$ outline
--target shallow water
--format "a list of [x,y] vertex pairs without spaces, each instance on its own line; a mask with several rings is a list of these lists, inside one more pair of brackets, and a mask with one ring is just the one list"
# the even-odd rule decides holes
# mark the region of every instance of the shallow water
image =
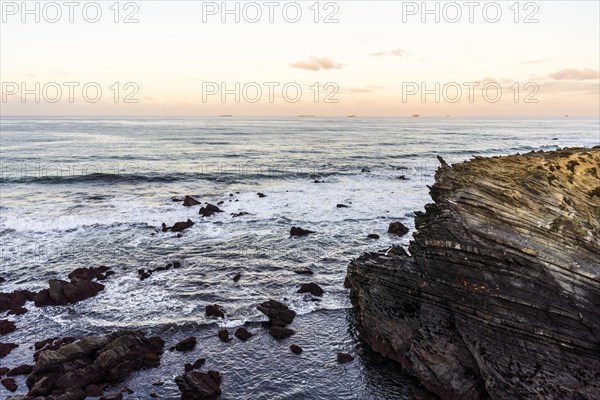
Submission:
[[[2,118],[2,179],[0,183],[0,238],[2,245],[0,275],[7,279],[0,290],[43,289],[50,278],[63,278],[76,267],[107,265],[117,273],[106,281],[106,289],[94,298],[72,306],[38,309],[30,305],[26,315],[11,317],[20,329],[1,339],[22,345],[0,363],[9,366],[31,361],[27,346],[50,336],[78,336],[121,329],[138,329],[162,336],[170,345],[178,338],[193,334],[200,336],[200,353],[207,358],[207,366],[220,370],[224,377],[223,398],[366,398],[421,398],[415,382],[397,373],[397,367],[368,353],[355,336],[347,292],[342,286],[348,262],[364,252],[386,248],[394,244],[407,245],[411,235],[401,238],[386,234],[388,223],[399,220],[413,229],[413,213],[430,201],[427,186],[432,184],[439,153],[450,163],[462,161],[475,155],[488,156],[572,146],[600,145],[600,125],[595,119],[360,119],[290,118],[86,119]],[[203,315],[206,304],[219,303],[228,313],[220,325],[229,328],[265,320],[255,305],[270,298],[284,301],[300,314],[294,324],[299,333],[292,339],[306,349],[300,361],[287,349],[291,339],[276,344],[263,332],[248,343],[221,344],[216,337],[217,327]],[[179,355],[167,353],[159,370],[139,373],[126,385],[147,396],[149,377],[170,381],[156,391],[165,398],[178,397],[172,378],[181,371],[184,362]],[[222,201],[223,213],[205,219],[198,215],[199,206],[187,208],[170,198],[188,194],[212,204]],[[158,272],[145,281],[138,280],[137,269],[159,267],[176,260],[182,262],[182,269]],[[326,292],[320,302],[296,292],[300,283],[316,281]],[[197,224],[180,234],[160,232],[161,222],[169,225],[190,218]],[[343,349],[361,355],[352,365],[340,366],[335,361],[335,352]],[[289,237],[291,225],[317,231],[306,238]],[[298,275],[292,271],[305,266],[314,271],[314,276]],[[247,210],[251,215],[235,218],[229,214]],[[381,240],[366,240],[368,233],[379,233]],[[239,272],[243,276],[237,284],[231,279]],[[351,207],[336,208],[339,202]]]

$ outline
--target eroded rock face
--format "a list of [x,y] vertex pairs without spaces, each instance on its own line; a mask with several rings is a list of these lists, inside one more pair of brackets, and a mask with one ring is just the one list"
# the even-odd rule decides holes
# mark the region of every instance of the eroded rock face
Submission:
[[350,263],[348,271],[352,299],[357,308],[360,333],[373,349],[399,362],[428,388],[445,399],[474,399],[489,396],[494,399],[534,398],[555,399],[595,398],[600,390],[600,198],[593,195],[600,186],[600,148],[570,149],[506,157],[480,158],[450,167],[443,162],[430,193],[435,203],[426,206],[426,212],[417,214],[414,239],[409,246],[411,257],[402,248],[394,248],[385,253],[370,253]]
[[29,389],[28,396],[58,396],[72,391],[83,392],[86,387],[93,384],[111,384],[124,380],[134,371],[159,367],[164,344],[163,340],[158,337],[146,338],[142,332],[123,332],[102,336],[91,336],[61,347],[57,350],[47,350],[39,353],[36,363],[26,382]]

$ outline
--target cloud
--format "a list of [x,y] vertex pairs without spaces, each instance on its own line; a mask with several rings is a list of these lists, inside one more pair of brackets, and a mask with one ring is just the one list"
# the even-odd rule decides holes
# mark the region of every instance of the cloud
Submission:
[[322,69],[326,70],[333,69],[340,69],[344,66],[326,57],[321,58],[312,56],[309,61],[298,61],[294,63],[290,64],[291,67],[300,69],[304,69],[314,71],[318,71]]
[[51,72],[53,74],[61,76],[68,76],[69,74],[57,68],[52,68],[47,71]]
[[548,58],[544,58],[546,59],[538,59],[525,61],[522,63],[527,64],[538,64],[546,62],[552,60]]
[[578,70],[574,68],[567,68],[556,72],[549,75],[549,77],[555,80],[592,80],[599,79],[600,75],[599,71],[595,70],[589,69]]
[[383,51],[371,53],[370,56],[379,57],[389,56],[404,57],[408,56],[408,52],[402,49],[398,48],[395,49],[390,51]]

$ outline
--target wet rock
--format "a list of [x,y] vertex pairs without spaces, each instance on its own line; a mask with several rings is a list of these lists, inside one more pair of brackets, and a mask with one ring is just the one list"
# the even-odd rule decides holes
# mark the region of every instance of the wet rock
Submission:
[[568,149],[503,157],[481,158],[450,166],[442,160],[430,192],[433,202],[415,216],[416,231],[409,247],[410,255],[400,247],[393,251],[366,254],[349,263],[348,274],[352,287],[350,297],[356,307],[360,337],[376,351],[396,361],[442,399],[573,399],[596,398],[600,390],[600,322],[598,315],[600,270],[598,262],[600,243],[600,203],[588,194],[589,189],[598,186],[598,178],[590,170],[600,165],[600,146],[592,149]]
[[409,180],[405,175],[401,175],[396,178],[399,180],[405,180],[403,181]]
[[4,358],[15,348],[19,346],[13,343],[0,343],[0,358]]
[[226,329],[222,329],[218,331],[218,336],[220,340],[224,342],[228,342],[232,340],[230,336],[230,332]]
[[362,168],[361,171],[361,173],[369,173],[372,171],[368,168]]
[[245,327],[241,327],[237,329],[234,334],[237,338],[243,341],[247,341],[252,335]]
[[199,205],[201,204],[201,203],[192,197],[186,195],[183,201],[183,206],[188,207]]
[[280,326],[273,326],[269,328],[269,334],[274,338],[278,340],[282,340],[286,338],[295,334],[295,331],[291,329]]
[[171,227],[166,226],[166,224],[162,223],[162,231],[165,232],[169,231],[176,232],[181,232],[193,226],[194,222],[189,219],[187,221],[183,222],[178,222],[176,223]]
[[39,307],[54,305],[62,305],[73,304],[95,296],[104,289],[104,285],[96,282],[75,277],[70,282],[54,279],[49,280],[49,289],[45,289],[36,294],[35,299],[35,305]]
[[297,292],[300,293],[309,293],[315,296],[321,297],[322,296],[324,292],[323,290],[318,284],[314,283],[304,283],[306,284],[302,284],[300,288]]
[[308,230],[298,227],[292,227],[290,231],[290,235],[293,236],[305,236],[311,234],[316,232]]
[[349,208],[349,206],[344,204],[337,204],[336,207],[339,208]]
[[299,269],[294,269],[293,272],[297,274],[304,275],[312,275],[313,273],[313,271],[308,268],[297,268]]
[[0,377],[4,375],[9,372],[9,368],[4,367],[0,367]]
[[238,282],[241,278],[241,273],[237,273],[232,279],[234,282]]
[[107,279],[108,276],[114,275],[114,272],[110,270],[110,268],[105,266],[101,266],[96,268],[92,267],[88,268],[78,268],[72,271],[68,276],[71,280],[75,279],[91,281],[95,279],[100,281]]
[[289,309],[287,306],[279,302],[273,300],[269,300],[269,301],[262,303],[257,306],[257,309],[267,316],[269,318],[271,325],[276,326],[285,326],[292,323],[296,315],[294,311]]
[[10,376],[29,375],[33,370],[33,366],[31,365],[21,365],[10,370],[10,371],[5,375]]
[[175,381],[182,395],[181,400],[210,400],[217,399],[221,393],[220,383],[223,381],[219,373],[214,371],[209,371],[206,373],[195,371],[191,371],[175,378]]
[[99,386],[95,384],[91,384],[86,387],[85,390],[86,395],[90,397],[99,397],[103,396],[104,392],[102,388]]
[[14,392],[18,389],[18,385],[16,383],[15,379],[11,378],[4,378],[6,379],[2,379],[0,382],[8,391]]
[[247,215],[252,215],[248,212],[241,211],[243,212],[235,213],[231,213],[230,215],[235,218],[238,217],[244,216]]
[[34,359],[37,363],[40,353],[47,350],[57,350],[66,345],[72,343],[76,341],[76,339],[72,337],[66,337],[64,338],[51,338],[40,341],[35,343],[34,348],[36,351],[34,354]]
[[393,234],[395,234],[399,236],[403,236],[409,232],[409,229],[400,222],[394,222],[389,224],[388,233]]
[[338,363],[346,363],[350,362],[354,360],[354,357],[351,355],[347,353],[337,353],[337,359]]
[[300,354],[304,351],[303,350],[300,346],[293,344],[290,346],[290,350],[295,354]]
[[70,344],[63,346],[57,350],[47,350],[40,353],[32,372],[27,379],[26,383],[30,390],[28,395],[33,397],[54,395],[58,396],[66,394],[72,398],[85,398],[84,389],[93,384],[101,386],[105,384],[110,385],[124,380],[133,372],[144,369],[155,368],[159,366],[164,344],[163,340],[158,337],[146,338],[142,332],[120,332],[102,336],[89,336]]
[[183,340],[179,342],[175,345],[175,350],[183,352],[192,350],[196,347],[197,341],[196,337],[190,337],[188,338]]
[[368,233],[367,238],[372,239],[378,239],[381,237],[377,234],[369,234]]
[[223,212],[220,208],[214,205],[207,203],[206,206],[200,208],[199,214],[203,216],[204,217],[209,217],[215,214],[215,213],[219,213]]
[[185,372],[189,372],[193,370],[194,369],[192,364],[190,363],[185,363],[184,366],[184,370]]
[[225,317],[224,310],[221,306],[220,306],[216,304],[212,305],[207,305],[205,309],[206,316],[209,317],[214,317],[223,318]]
[[36,293],[26,290],[18,290],[11,293],[0,293],[0,312],[8,311],[9,314],[20,315],[28,311],[23,307],[27,301],[33,301],[36,295]]
[[0,335],[6,335],[15,331],[16,330],[16,326],[14,322],[13,321],[5,320],[0,320]]
[[0,284],[4,283],[6,280],[6,279],[0,276]]
[[258,193],[257,194],[259,198],[264,198],[268,196],[263,193],[260,192]]

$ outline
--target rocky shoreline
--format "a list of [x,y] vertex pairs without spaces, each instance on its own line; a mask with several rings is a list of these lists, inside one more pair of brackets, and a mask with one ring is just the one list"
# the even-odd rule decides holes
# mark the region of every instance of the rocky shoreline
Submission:
[[384,252],[366,254],[350,263],[347,282],[351,289],[351,299],[357,308],[360,336],[376,351],[400,363],[403,369],[414,375],[430,390],[444,399],[507,399],[524,398],[565,399],[599,399],[600,385],[600,146],[592,149],[576,148],[503,157],[481,158],[450,166],[442,160],[430,192],[434,202],[415,218],[417,230],[407,252],[403,248],[394,247]]

